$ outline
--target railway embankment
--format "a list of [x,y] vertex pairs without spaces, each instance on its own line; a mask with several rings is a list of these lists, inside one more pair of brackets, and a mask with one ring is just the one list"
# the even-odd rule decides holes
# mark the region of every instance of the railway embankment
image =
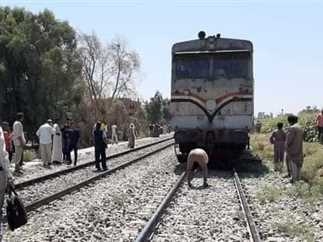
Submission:
[[256,215],[255,218],[261,232],[264,241],[323,241],[323,179],[322,175],[323,159],[323,147],[318,143],[312,143],[304,142],[304,162],[301,174],[301,181],[291,184],[290,179],[285,177],[287,173],[285,165],[282,173],[273,171],[273,148],[269,141],[269,134],[253,134],[251,137],[252,152],[261,158],[263,163],[270,170],[262,176],[249,177],[245,177],[243,181],[252,205]]

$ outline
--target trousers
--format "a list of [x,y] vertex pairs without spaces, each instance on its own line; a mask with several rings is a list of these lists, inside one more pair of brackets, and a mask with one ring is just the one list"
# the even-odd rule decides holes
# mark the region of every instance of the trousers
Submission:
[[40,144],[40,152],[41,158],[43,162],[43,165],[46,166],[50,164],[51,162],[51,152],[52,144]]
[[292,161],[290,162],[291,170],[292,181],[294,181],[294,182],[299,180],[300,178],[300,173],[302,165],[302,163],[297,161]]
[[14,157],[15,169],[17,171],[19,171],[21,166],[21,161],[23,154],[23,150],[24,152],[23,146],[18,145],[16,146],[15,147],[15,153]]
[[96,169],[100,170],[101,168],[100,164],[102,165],[102,169],[106,170],[107,169],[106,162],[106,152],[105,148],[95,148],[95,163]]

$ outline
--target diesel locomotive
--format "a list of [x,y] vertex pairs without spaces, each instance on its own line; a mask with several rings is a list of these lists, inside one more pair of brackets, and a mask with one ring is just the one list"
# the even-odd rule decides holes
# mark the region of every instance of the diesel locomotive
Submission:
[[176,154],[180,162],[184,162],[190,150],[197,147],[204,148],[214,160],[222,160],[230,154],[239,154],[245,149],[249,141],[249,131],[253,126],[254,99],[253,56],[253,46],[251,41],[238,39],[222,38],[220,34],[206,37],[205,32],[201,31],[198,35],[198,39],[175,43],[172,47],[171,93],[171,102],[170,107],[171,119],[170,124],[174,130],[175,146]]

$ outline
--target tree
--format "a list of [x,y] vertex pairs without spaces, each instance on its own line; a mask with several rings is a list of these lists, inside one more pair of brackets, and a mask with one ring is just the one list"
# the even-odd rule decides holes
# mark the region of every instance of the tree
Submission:
[[162,108],[163,104],[163,99],[162,95],[158,90],[152,98],[151,98],[149,103],[147,103],[145,107],[147,114],[147,118],[151,123],[155,123],[160,122],[163,116]]
[[80,35],[79,40],[80,40],[79,47],[80,52],[82,61],[82,75],[84,80],[86,81],[88,92],[90,99],[94,105],[96,113],[96,117],[98,112],[102,114],[103,112],[99,100],[105,97],[107,93],[107,87],[109,76],[109,71],[107,49],[103,47],[99,39],[94,32],[91,35],[83,34]]
[[140,66],[139,55],[133,50],[129,50],[127,46],[126,41],[119,38],[116,38],[109,44],[108,49],[110,63],[111,77],[110,79],[112,84],[112,94],[111,96],[113,100],[121,96],[127,97],[131,97],[135,96],[134,80],[139,71]]
[[25,114],[25,125],[28,132],[33,134],[37,127],[49,117],[58,116],[62,117],[66,111],[71,111],[76,108],[81,99],[83,91],[83,87],[80,76],[81,72],[81,61],[77,50],[75,32],[71,26],[66,22],[57,20],[52,12],[45,10],[37,15],[20,8],[11,9],[7,7],[5,8],[0,8],[0,75],[1,79],[0,104],[0,111],[2,119],[13,121],[16,111],[23,111]]
[[79,47],[82,59],[83,66],[82,71],[83,77],[86,82],[89,96],[95,107],[97,116],[104,117],[108,110],[105,110],[105,107],[101,105],[99,100],[106,98],[111,94],[112,101],[113,101],[120,97],[132,97],[136,95],[134,84],[135,79],[140,67],[138,54],[134,51],[128,49],[125,41],[121,39],[116,39],[106,45],[105,46],[93,32],[91,35],[83,34],[80,35],[80,47]]
[[162,106],[163,106],[162,111],[163,115],[163,119],[167,122],[170,121],[171,117],[170,108],[170,100],[168,99],[163,99]]

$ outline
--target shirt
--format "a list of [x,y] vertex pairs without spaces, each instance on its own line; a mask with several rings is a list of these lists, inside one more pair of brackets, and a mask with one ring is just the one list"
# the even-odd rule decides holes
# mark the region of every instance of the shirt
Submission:
[[[26,141],[25,140],[23,129],[23,126],[21,122],[19,121],[15,121],[13,125],[13,141],[15,146],[23,146]],[[23,143],[22,145],[19,139],[19,137],[22,137]]]
[[115,134],[116,134],[117,129],[117,125],[113,125],[111,126],[112,130],[112,133]]
[[4,138],[5,140],[6,148],[7,152],[11,152],[12,148],[12,134],[7,131],[3,131]]
[[[2,127],[0,127],[0,166],[3,170],[5,172],[0,175],[2,175],[6,174],[7,177],[8,175],[8,179],[12,181],[13,179],[13,178],[9,169],[9,165],[8,154],[6,150],[5,142],[3,132]],[[0,184],[0,186],[3,186],[3,184]],[[0,180],[3,182],[3,179]]]
[[37,130],[36,134],[39,138],[39,143],[42,144],[51,144],[52,142],[52,135],[54,134],[53,129],[48,123],[44,123],[46,124],[41,125],[39,129]]
[[316,119],[316,123],[318,127],[323,127],[323,115],[321,114],[319,114]]
[[272,144],[274,144],[280,142],[285,142],[286,138],[286,133],[282,130],[275,130],[272,134],[270,138],[271,145]]
[[8,154],[7,154],[5,142],[4,135],[2,128],[0,126],[0,162],[6,158]]

